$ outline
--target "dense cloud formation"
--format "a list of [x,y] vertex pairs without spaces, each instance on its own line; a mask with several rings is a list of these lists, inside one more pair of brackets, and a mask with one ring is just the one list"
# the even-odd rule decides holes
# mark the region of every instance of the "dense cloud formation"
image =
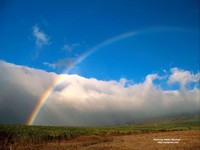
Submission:
[[[156,117],[164,115],[186,113],[190,113],[199,111],[199,104],[200,92],[199,87],[200,73],[194,74],[188,71],[182,70],[178,68],[172,68],[169,75],[160,76],[157,74],[151,74],[147,75],[145,81],[141,83],[133,83],[123,78],[118,81],[104,81],[93,78],[85,78],[78,75],[63,75],[63,82],[58,85],[47,100],[43,108],[35,121],[35,124],[50,125],[100,125],[121,124],[144,118]],[[46,89],[53,84],[53,82],[57,77],[62,76],[56,74],[21,66],[19,66],[2,61],[0,61],[0,123],[20,123],[24,124],[30,116],[39,99]],[[154,83],[155,80],[164,81],[171,86],[178,83],[181,87],[173,90],[167,88],[163,89],[161,85],[157,83]],[[188,84],[191,84],[190,88],[186,88]]]

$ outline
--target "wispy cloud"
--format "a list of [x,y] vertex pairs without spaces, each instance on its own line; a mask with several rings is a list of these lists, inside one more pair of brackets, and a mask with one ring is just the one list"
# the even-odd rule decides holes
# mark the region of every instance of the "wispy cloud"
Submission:
[[40,47],[40,48],[44,46],[45,45],[51,44],[50,43],[49,39],[50,39],[48,35],[43,32],[39,27],[40,26],[36,25],[33,27],[33,36],[35,37],[36,41],[36,46]]
[[55,69],[57,65],[55,63],[43,62],[43,65],[47,66],[53,69]]
[[64,44],[64,47],[63,45],[62,50],[69,52],[73,52],[76,48],[80,46],[80,43],[74,43],[70,45],[68,44]]
[[73,65],[76,59],[77,58],[63,58],[65,59],[60,59],[53,63],[45,62],[43,62],[43,65],[47,66],[53,69],[64,69],[68,68]]
[[69,46],[71,45],[65,44],[62,49],[63,50],[67,51],[68,52],[72,52],[73,47]]
[[[125,79],[106,81],[98,80],[94,78],[85,78],[78,75],[70,75],[64,74],[60,75],[26,67],[24,66],[19,66],[5,62],[0,61],[0,84],[1,82],[0,91],[0,123],[25,123],[27,118],[38,102],[39,97],[43,94],[46,89],[53,84],[55,78],[63,77],[63,82],[59,84],[51,94],[48,99],[35,122],[36,124],[49,125],[90,125],[121,124],[133,121],[142,118],[157,117],[165,115],[196,112],[199,111],[199,103],[200,91],[199,87],[194,84],[191,89],[186,89],[164,90],[158,85],[153,82],[158,79],[168,82],[157,74],[148,74],[144,82],[136,83],[132,83]],[[193,73],[189,71],[173,68],[166,79],[172,80],[176,74],[187,72],[186,76],[178,76],[176,81],[182,85],[186,85],[185,78],[189,78],[186,84],[199,82],[200,73],[193,74]],[[189,77],[195,75],[195,81]],[[173,84],[174,82],[169,83]]]

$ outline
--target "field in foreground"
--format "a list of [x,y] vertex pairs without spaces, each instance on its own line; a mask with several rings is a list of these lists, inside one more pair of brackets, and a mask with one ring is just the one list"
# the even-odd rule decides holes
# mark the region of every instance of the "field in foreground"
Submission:
[[173,150],[182,149],[186,149],[199,150],[200,148],[200,131],[197,131],[191,130],[189,131],[175,131],[144,133],[136,133],[119,135],[115,134],[101,135],[85,135],[81,136],[68,140],[60,142],[54,143],[32,145],[20,146],[19,145],[18,149],[34,149],[51,150],[60,149],[64,150],[66,149],[70,149],[75,150],[73,149],[93,150],[97,150],[102,149],[102,150],[119,149],[123,150],[142,149],[146,150],[149,149],[155,150],[156,149],[169,149]]
[[168,121],[163,123],[153,123],[140,125],[120,126],[96,127],[62,127],[40,126],[11,125],[0,125],[0,149],[66,149],[129,149],[160,149],[164,148],[171,149],[200,149],[200,127],[199,118],[195,118],[197,119],[184,120],[173,122]]

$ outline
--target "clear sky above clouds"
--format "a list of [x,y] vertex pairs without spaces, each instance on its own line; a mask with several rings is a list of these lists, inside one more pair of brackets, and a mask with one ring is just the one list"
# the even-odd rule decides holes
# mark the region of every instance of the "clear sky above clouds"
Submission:
[[141,117],[145,118],[174,113],[199,112],[200,80],[200,4],[199,0],[167,0],[163,1],[157,0],[28,0],[0,0],[0,123],[12,123],[52,125],[93,125],[118,124],[130,122]]
[[139,81],[143,80],[146,74],[174,67],[178,67],[196,72],[199,68],[199,28],[200,6],[198,0],[169,0],[165,1],[153,0],[154,1],[144,0],[139,1],[133,0],[65,0],[38,0],[30,1],[22,0],[18,1],[12,0],[1,0],[0,5],[0,18],[1,22],[0,29],[0,59],[17,64],[60,73],[72,62],[91,48],[106,40],[124,33],[133,31],[139,32],[136,36],[129,37],[101,48],[88,57],[73,69],[70,73],[75,73],[87,77],[94,77],[107,80],[125,77],[129,79]]

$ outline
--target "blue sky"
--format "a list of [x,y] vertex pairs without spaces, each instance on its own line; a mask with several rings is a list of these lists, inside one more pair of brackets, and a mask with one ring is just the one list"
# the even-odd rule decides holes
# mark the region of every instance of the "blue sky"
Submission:
[[70,63],[74,63],[78,57],[102,42],[125,33],[132,32],[137,32],[138,34],[112,43],[99,49],[86,58],[69,73],[76,74],[86,77],[92,77],[103,80],[118,80],[123,77],[136,82],[144,80],[145,76],[150,73],[160,73],[173,67],[176,67],[194,72],[198,72],[199,68],[199,29],[200,5],[198,0],[168,0],[164,1],[156,0],[148,1],[150,0],[83,0],[36,0],[32,1],[22,0],[0,0],[0,18],[1,22],[0,27],[0,59],[14,64],[21,65],[44,70],[51,72],[61,73],[67,68]]

